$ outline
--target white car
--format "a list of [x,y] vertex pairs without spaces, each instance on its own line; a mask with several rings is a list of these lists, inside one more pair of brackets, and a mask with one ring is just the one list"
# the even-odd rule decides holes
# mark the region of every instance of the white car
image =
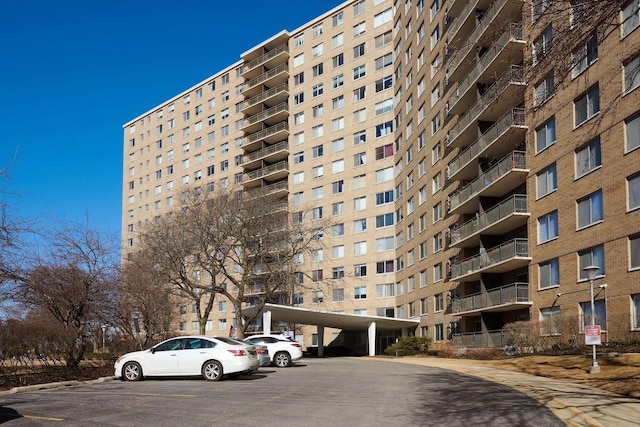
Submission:
[[219,381],[223,375],[247,373],[257,370],[260,365],[255,346],[223,337],[183,336],[167,340],[147,350],[128,353],[118,358],[114,366],[116,377],[129,381],[138,381],[144,377],[161,376],[184,376],[201,375],[208,381]]
[[274,364],[278,367],[287,367],[291,365],[293,361],[299,361],[302,357],[302,350],[301,345],[290,338],[283,335],[265,335],[253,335],[246,338],[245,341],[255,344],[265,345],[268,349],[272,364]]

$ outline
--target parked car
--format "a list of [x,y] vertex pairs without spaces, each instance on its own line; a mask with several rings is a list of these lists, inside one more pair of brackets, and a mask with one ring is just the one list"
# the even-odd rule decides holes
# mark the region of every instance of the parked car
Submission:
[[257,344],[253,344],[245,340],[244,341],[238,340],[234,338],[231,338],[243,344],[251,345],[255,346],[256,350],[260,363],[260,367],[267,366],[271,364],[271,359],[266,345]]
[[293,362],[302,359],[302,350],[301,345],[290,338],[283,335],[271,334],[263,334],[261,335],[254,335],[247,337],[245,341],[255,345],[256,344],[265,345],[268,349],[271,361],[271,363],[279,367],[289,367]]
[[132,352],[119,357],[115,363],[114,368],[116,377],[129,381],[138,381],[144,377],[161,376],[184,376],[201,375],[208,381],[218,381],[225,375],[247,373],[257,370],[260,364],[255,346],[224,337],[185,336],[169,339],[147,350]]

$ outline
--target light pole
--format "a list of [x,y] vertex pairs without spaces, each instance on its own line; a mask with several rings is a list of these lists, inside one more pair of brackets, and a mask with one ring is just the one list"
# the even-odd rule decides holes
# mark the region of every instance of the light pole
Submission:
[[[594,280],[599,267],[594,265],[591,265],[583,268],[583,270],[587,273],[590,283],[590,293],[591,315],[591,326],[595,326],[595,314],[594,291]],[[597,362],[596,357],[596,345],[592,344],[592,350],[593,354],[592,355],[593,360],[592,365],[590,369],[590,373],[596,373],[601,372]]]
[[104,324],[101,326],[102,332],[102,350],[104,353],[105,349],[105,335],[107,326],[108,325]]

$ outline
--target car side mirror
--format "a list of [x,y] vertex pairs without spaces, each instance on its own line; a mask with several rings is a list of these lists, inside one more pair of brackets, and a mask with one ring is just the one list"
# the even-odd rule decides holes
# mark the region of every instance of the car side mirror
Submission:
[[155,354],[156,351],[155,348],[151,348],[150,351],[152,354]]

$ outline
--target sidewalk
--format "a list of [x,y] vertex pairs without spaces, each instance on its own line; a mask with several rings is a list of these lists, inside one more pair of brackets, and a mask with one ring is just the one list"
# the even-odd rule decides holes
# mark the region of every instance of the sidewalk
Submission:
[[563,381],[516,372],[476,366],[451,360],[425,357],[421,358],[370,359],[420,365],[451,370],[464,374],[471,375],[511,387],[535,399],[545,405],[559,418],[569,426],[636,427],[640,424],[640,400],[626,397],[595,388],[569,382]]

